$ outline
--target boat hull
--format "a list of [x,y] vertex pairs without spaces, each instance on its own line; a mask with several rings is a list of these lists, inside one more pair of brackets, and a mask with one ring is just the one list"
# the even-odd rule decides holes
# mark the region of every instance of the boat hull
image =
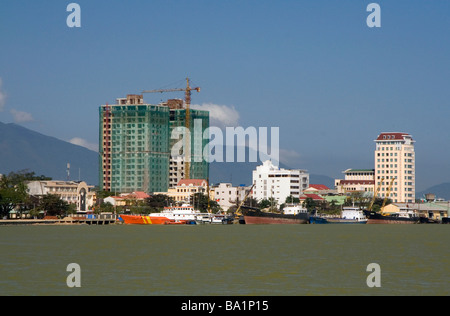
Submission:
[[412,218],[401,217],[389,215],[383,215],[379,213],[373,212],[368,212],[365,214],[368,219],[367,225],[368,224],[416,224],[420,223],[420,218],[418,217],[410,217]]
[[250,210],[244,213],[245,224],[249,225],[256,224],[307,224],[310,216],[306,213],[302,213],[295,215],[289,215],[273,213],[268,213],[257,211],[250,211]]
[[129,215],[122,215],[120,216],[125,224],[132,225],[157,225],[178,224],[185,224],[188,222],[186,221],[177,221],[161,216],[158,217],[154,216],[149,216]]
[[365,224],[369,221],[365,220],[355,220],[351,219],[335,218],[330,218],[314,217],[310,217],[309,223],[314,224]]

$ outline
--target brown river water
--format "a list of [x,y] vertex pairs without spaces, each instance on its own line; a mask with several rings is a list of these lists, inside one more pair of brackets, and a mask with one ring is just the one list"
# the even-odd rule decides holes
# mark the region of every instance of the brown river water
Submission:
[[[270,296],[345,295],[450,295],[450,252],[448,246],[450,242],[450,225],[244,225],[128,226],[124,225],[84,226],[0,226],[0,295],[76,296],[81,295],[162,296]],[[72,263],[80,265],[79,278],[81,287],[69,288],[67,266]],[[371,262],[380,266],[378,278],[380,287],[369,287],[367,280],[371,272],[366,269]]]

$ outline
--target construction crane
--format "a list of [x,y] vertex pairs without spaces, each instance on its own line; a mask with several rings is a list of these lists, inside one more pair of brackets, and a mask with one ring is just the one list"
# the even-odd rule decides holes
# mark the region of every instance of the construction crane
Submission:
[[380,210],[381,213],[383,213],[383,210],[386,204],[388,197],[389,199],[390,192],[392,188],[393,184],[396,179],[397,178],[393,177],[390,182],[388,189],[388,190],[384,199],[382,206]]
[[[191,92],[194,91],[200,92],[200,87],[190,87],[190,79],[186,77],[187,84],[186,88],[165,89],[151,90],[145,90],[141,93],[159,93],[185,91],[185,103],[186,115],[185,122],[186,120],[185,126],[188,132],[190,131],[190,112],[191,96]],[[185,140],[185,148],[184,152],[185,158],[185,179],[190,179],[190,152],[191,148],[190,143],[190,135],[191,134],[187,133]]]
[[255,185],[256,184],[253,184],[250,189],[247,193],[244,198],[239,205],[239,206],[235,213],[235,216],[238,217],[242,215],[241,210],[241,208],[245,202],[248,197],[251,193]]
[[376,199],[377,195],[378,196],[381,186],[383,183],[385,179],[383,178],[385,177],[381,178],[380,183],[380,184],[377,188],[376,192],[374,192],[374,195],[370,205],[368,211],[372,211],[372,208]]

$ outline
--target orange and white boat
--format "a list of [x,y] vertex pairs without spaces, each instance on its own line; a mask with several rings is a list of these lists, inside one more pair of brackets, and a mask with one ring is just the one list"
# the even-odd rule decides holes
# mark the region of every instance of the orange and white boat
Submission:
[[193,206],[188,205],[184,205],[179,207],[165,207],[163,211],[159,213],[154,213],[147,215],[119,215],[125,224],[140,225],[158,225],[179,224],[183,224],[196,223],[197,217],[203,214],[195,210]]

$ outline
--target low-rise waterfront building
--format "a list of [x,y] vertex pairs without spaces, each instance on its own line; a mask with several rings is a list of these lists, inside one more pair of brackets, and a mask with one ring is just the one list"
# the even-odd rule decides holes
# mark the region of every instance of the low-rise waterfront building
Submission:
[[398,213],[402,209],[407,209],[412,210],[418,212],[420,216],[434,220],[440,221],[444,218],[450,216],[450,202],[445,202],[441,203],[435,202],[429,202],[425,203],[393,203],[386,206],[383,210],[383,212],[388,213]]
[[[184,203],[191,203],[191,196],[197,193],[201,193],[207,195],[208,187],[208,181],[204,179],[181,179],[178,183],[174,188],[169,188],[167,192],[155,192],[154,195],[163,194],[161,195],[166,195],[172,198],[175,202]],[[214,198],[212,197],[210,191],[210,198]]]
[[144,192],[138,191],[130,194],[122,194],[118,196],[111,196],[104,199],[102,200],[106,203],[109,203],[114,206],[119,206],[134,205],[137,203],[141,203],[145,202],[146,199],[150,197],[151,196],[147,194]]
[[305,191],[304,189],[304,194],[315,194],[323,196],[326,195],[332,194],[336,194],[337,192],[338,191],[329,188],[325,185],[321,184],[310,184],[308,188]]
[[375,183],[375,169],[348,169],[343,172],[345,176],[345,179],[335,179],[335,187],[338,194],[344,194],[356,192],[364,192],[362,193],[370,192],[371,196],[373,196],[374,189]]
[[213,197],[214,199],[220,206],[226,213],[229,208],[236,205],[244,199],[250,188],[245,186],[239,186],[235,187],[230,183],[221,183],[212,187]]
[[95,193],[93,190],[94,186],[89,186],[86,182],[66,181],[31,181],[27,183],[27,193],[32,196],[41,197],[50,194],[57,195],[64,201],[70,204],[76,204],[77,211],[84,212],[90,210],[95,203]]

